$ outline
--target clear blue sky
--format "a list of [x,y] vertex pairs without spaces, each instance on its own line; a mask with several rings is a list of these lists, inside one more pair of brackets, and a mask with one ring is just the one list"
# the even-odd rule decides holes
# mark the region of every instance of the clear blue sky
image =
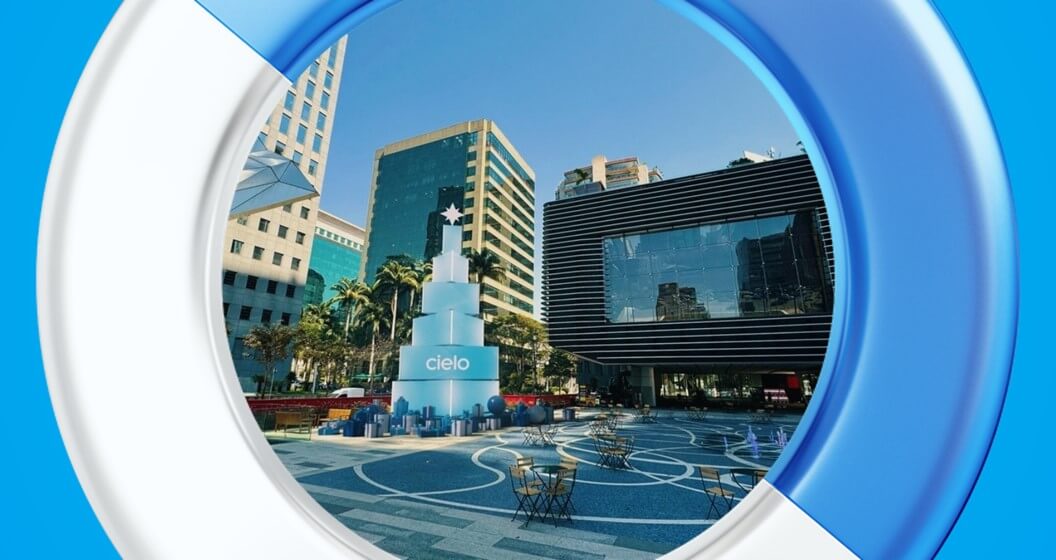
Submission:
[[[748,69],[714,38],[681,16],[653,0],[404,0],[355,28],[349,38],[321,205],[325,210],[365,227],[374,150],[386,144],[467,120],[493,118],[536,173],[536,277],[541,271],[542,212],[566,170],[585,165],[598,153],[614,158],[636,155],[671,178],[722,168],[746,149],[762,153],[772,146],[787,156],[799,152],[794,131],[774,99]],[[540,308],[540,291],[537,285],[536,308]]]
[[796,136],[777,103],[744,65],[706,32],[654,0],[405,0],[363,23],[350,34],[321,207],[364,227],[374,151],[385,144],[459,122],[484,117],[494,119],[537,173],[537,229],[541,228],[542,204],[551,200],[564,171],[587,164],[596,153],[613,158],[636,155],[671,178],[720,168],[746,148],[761,153],[772,145],[787,156],[797,153]]

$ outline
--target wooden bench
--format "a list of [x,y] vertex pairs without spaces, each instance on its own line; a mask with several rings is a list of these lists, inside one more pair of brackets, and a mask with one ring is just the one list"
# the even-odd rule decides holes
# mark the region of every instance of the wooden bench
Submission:
[[352,414],[352,409],[329,408],[326,416],[321,419],[322,422],[345,420],[349,420]]
[[307,433],[310,438],[313,425],[313,420],[311,412],[306,410],[280,410],[275,412],[275,431],[281,430],[285,435],[292,428],[299,433]]

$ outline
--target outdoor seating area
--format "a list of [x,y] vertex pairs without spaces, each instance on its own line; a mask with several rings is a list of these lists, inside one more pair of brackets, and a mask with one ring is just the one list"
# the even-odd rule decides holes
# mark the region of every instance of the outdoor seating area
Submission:
[[558,429],[556,424],[551,424],[547,425],[524,426],[521,430],[523,446],[552,446],[556,445],[554,438],[556,436]]
[[647,404],[632,409],[633,421],[637,423],[653,423],[657,421],[658,417],[657,411],[654,410]]
[[514,465],[509,466],[510,478],[514,496],[517,501],[518,506],[514,513],[513,520],[523,515],[526,524],[537,518],[544,522],[549,518],[556,526],[559,520],[564,519],[571,522],[574,506],[572,501],[578,469],[578,462],[574,460],[562,460],[555,464],[535,464],[534,459],[530,457],[519,457]]
[[706,421],[708,418],[708,408],[704,407],[703,408],[695,407],[689,407],[687,410],[687,418],[694,421]]
[[[515,521],[510,527],[532,526],[539,530],[554,526],[654,543],[656,550],[669,550],[698,534],[735,507],[763,479],[798,424],[799,415],[774,413],[765,424],[748,412],[712,412],[705,421],[679,410],[657,416],[654,421],[635,421],[639,415],[633,408],[577,409],[574,421],[478,432],[467,438],[445,438],[448,442],[387,458],[380,447],[364,442],[370,450],[369,460],[353,468],[338,466],[316,472],[300,465],[326,462],[300,458],[298,479],[316,494],[330,488],[339,493],[357,492],[385,499],[418,500],[432,508],[485,512]],[[396,437],[383,447],[399,450],[401,438]],[[285,450],[294,445],[328,445],[296,442],[282,445]],[[422,476],[422,472],[443,473],[438,476]]]

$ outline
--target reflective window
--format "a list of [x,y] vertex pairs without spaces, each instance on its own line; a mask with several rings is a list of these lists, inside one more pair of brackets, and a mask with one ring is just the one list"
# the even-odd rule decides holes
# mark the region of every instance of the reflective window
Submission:
[[230,252],[234,254],[240,254],[244,244],[241,240],[233,239],[231,245]]
[[664,231],[615,236],[603,239],[606,309],[609,322],[646,322],[828,313],[832,312],[832,283],[818,234],[817,215],[813,210],[796,213]]
[[306,99],[314,99],[316,87],[316,82],[309,80],[306,85],[305,94]]
[[310,72],[312,76],[317,76],[320,68],[320,65],[318,61],[313,61],[313,62],[310,68]]
[[279,237],[284,239],[287,237],[288,231],[288,227],[283,225],[280,225],[278,229],[278,235]]
[[317,172],[318,168],[318,161],[314,160],[310,160],[308,168],[308,174],[311,176],[315,176]]
[[336,67],[337,51],[338,50],[336,44],[329,49],[327,65],[331,67]]
[[312,148],[315,153],[320,153],[321,151],[322,140],[322,136],[318,134],[314,134],[313,143]]
[[326,127],[326,121],[327,117],[326,114],[320,112],[317,116],[316,127],[319,131],[324,131]]
[[320,106],[324,109],[329,109],[330,101],[330,96],[329,92],[324,91],[321,96],[320,101]]
[[291,257],[291,269],[294,270],[299,270],[301,262],[300,258],[293,257],[292,259]]
[[292,160],[295,164],[299,164],[302,161],[303,157],[303,153],[300,151],[295,151],[293,155]]
[[296,141],[301,144],[304,144],[306,140],[307,128],[304,124],[299,124],[298,129],[296,137]]
[[278,252],[274,252],[272,261],[274,266],[275,265],[281,265],[283,260],[284,256],[283,254]]
[[334,73],[327,71],[324,80],[324,87],[328,89],[332,89],[333,83]]
[[258,231],[264,232],[268,231],[270,225],[270,221],[261,217],[258,223]]
[[288,134],[290,125],[291,117],[287,114],[283,113],[280,117],[279,131],[284,134]]
[[264,252],[264,248],[257,246],[255,246],[253,250],[252,258],[256,260],[260,260],[262,257]]
[[300,119],[307,122],[310,116],[312,106],[309,102],[306,101],[301,105]]
[[287,91],[284,102],[284,108],[287,110],[292,111],[296,95],[293,91]]

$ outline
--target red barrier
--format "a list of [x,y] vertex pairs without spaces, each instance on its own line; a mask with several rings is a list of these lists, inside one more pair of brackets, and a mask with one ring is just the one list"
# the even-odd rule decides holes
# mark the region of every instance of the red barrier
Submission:
[[387,405],[390,403],[391,397],[386,394],[372,397],[341,398],[323,397],[270,398],[266,399],[256,398],[247,398],[248,405],[252,411],[285,408],[310,407],[321,410],[333,408],[338,409],[347,409],[360,408],[372,404],[376,400]]
[[506,403],[508,408],[515,408],[517,404],[522,402],[527,406],[533,406],[540,400],[556,408],[559,408],[573,405],[577,395],[561,395],[543,394],[537,395],[523,394],[521,395],[502,395]]
[[[391,395],[379,395],[372,397],[342,398],[322,397],[260,398],[251,397],[246,400],[252,411],[286,408],[307,407],[323,410],[331,408],[342,409],[363,407],[371,404],[376,400],[387,405],[391,405]],[[575,395],[553,395],[543,394],[539,395],[519,394],[517,395],[503,395],[508,408],[513,408],[522,402],[527,406],[532,406],[539,400],[558,408],[574,405]]]

